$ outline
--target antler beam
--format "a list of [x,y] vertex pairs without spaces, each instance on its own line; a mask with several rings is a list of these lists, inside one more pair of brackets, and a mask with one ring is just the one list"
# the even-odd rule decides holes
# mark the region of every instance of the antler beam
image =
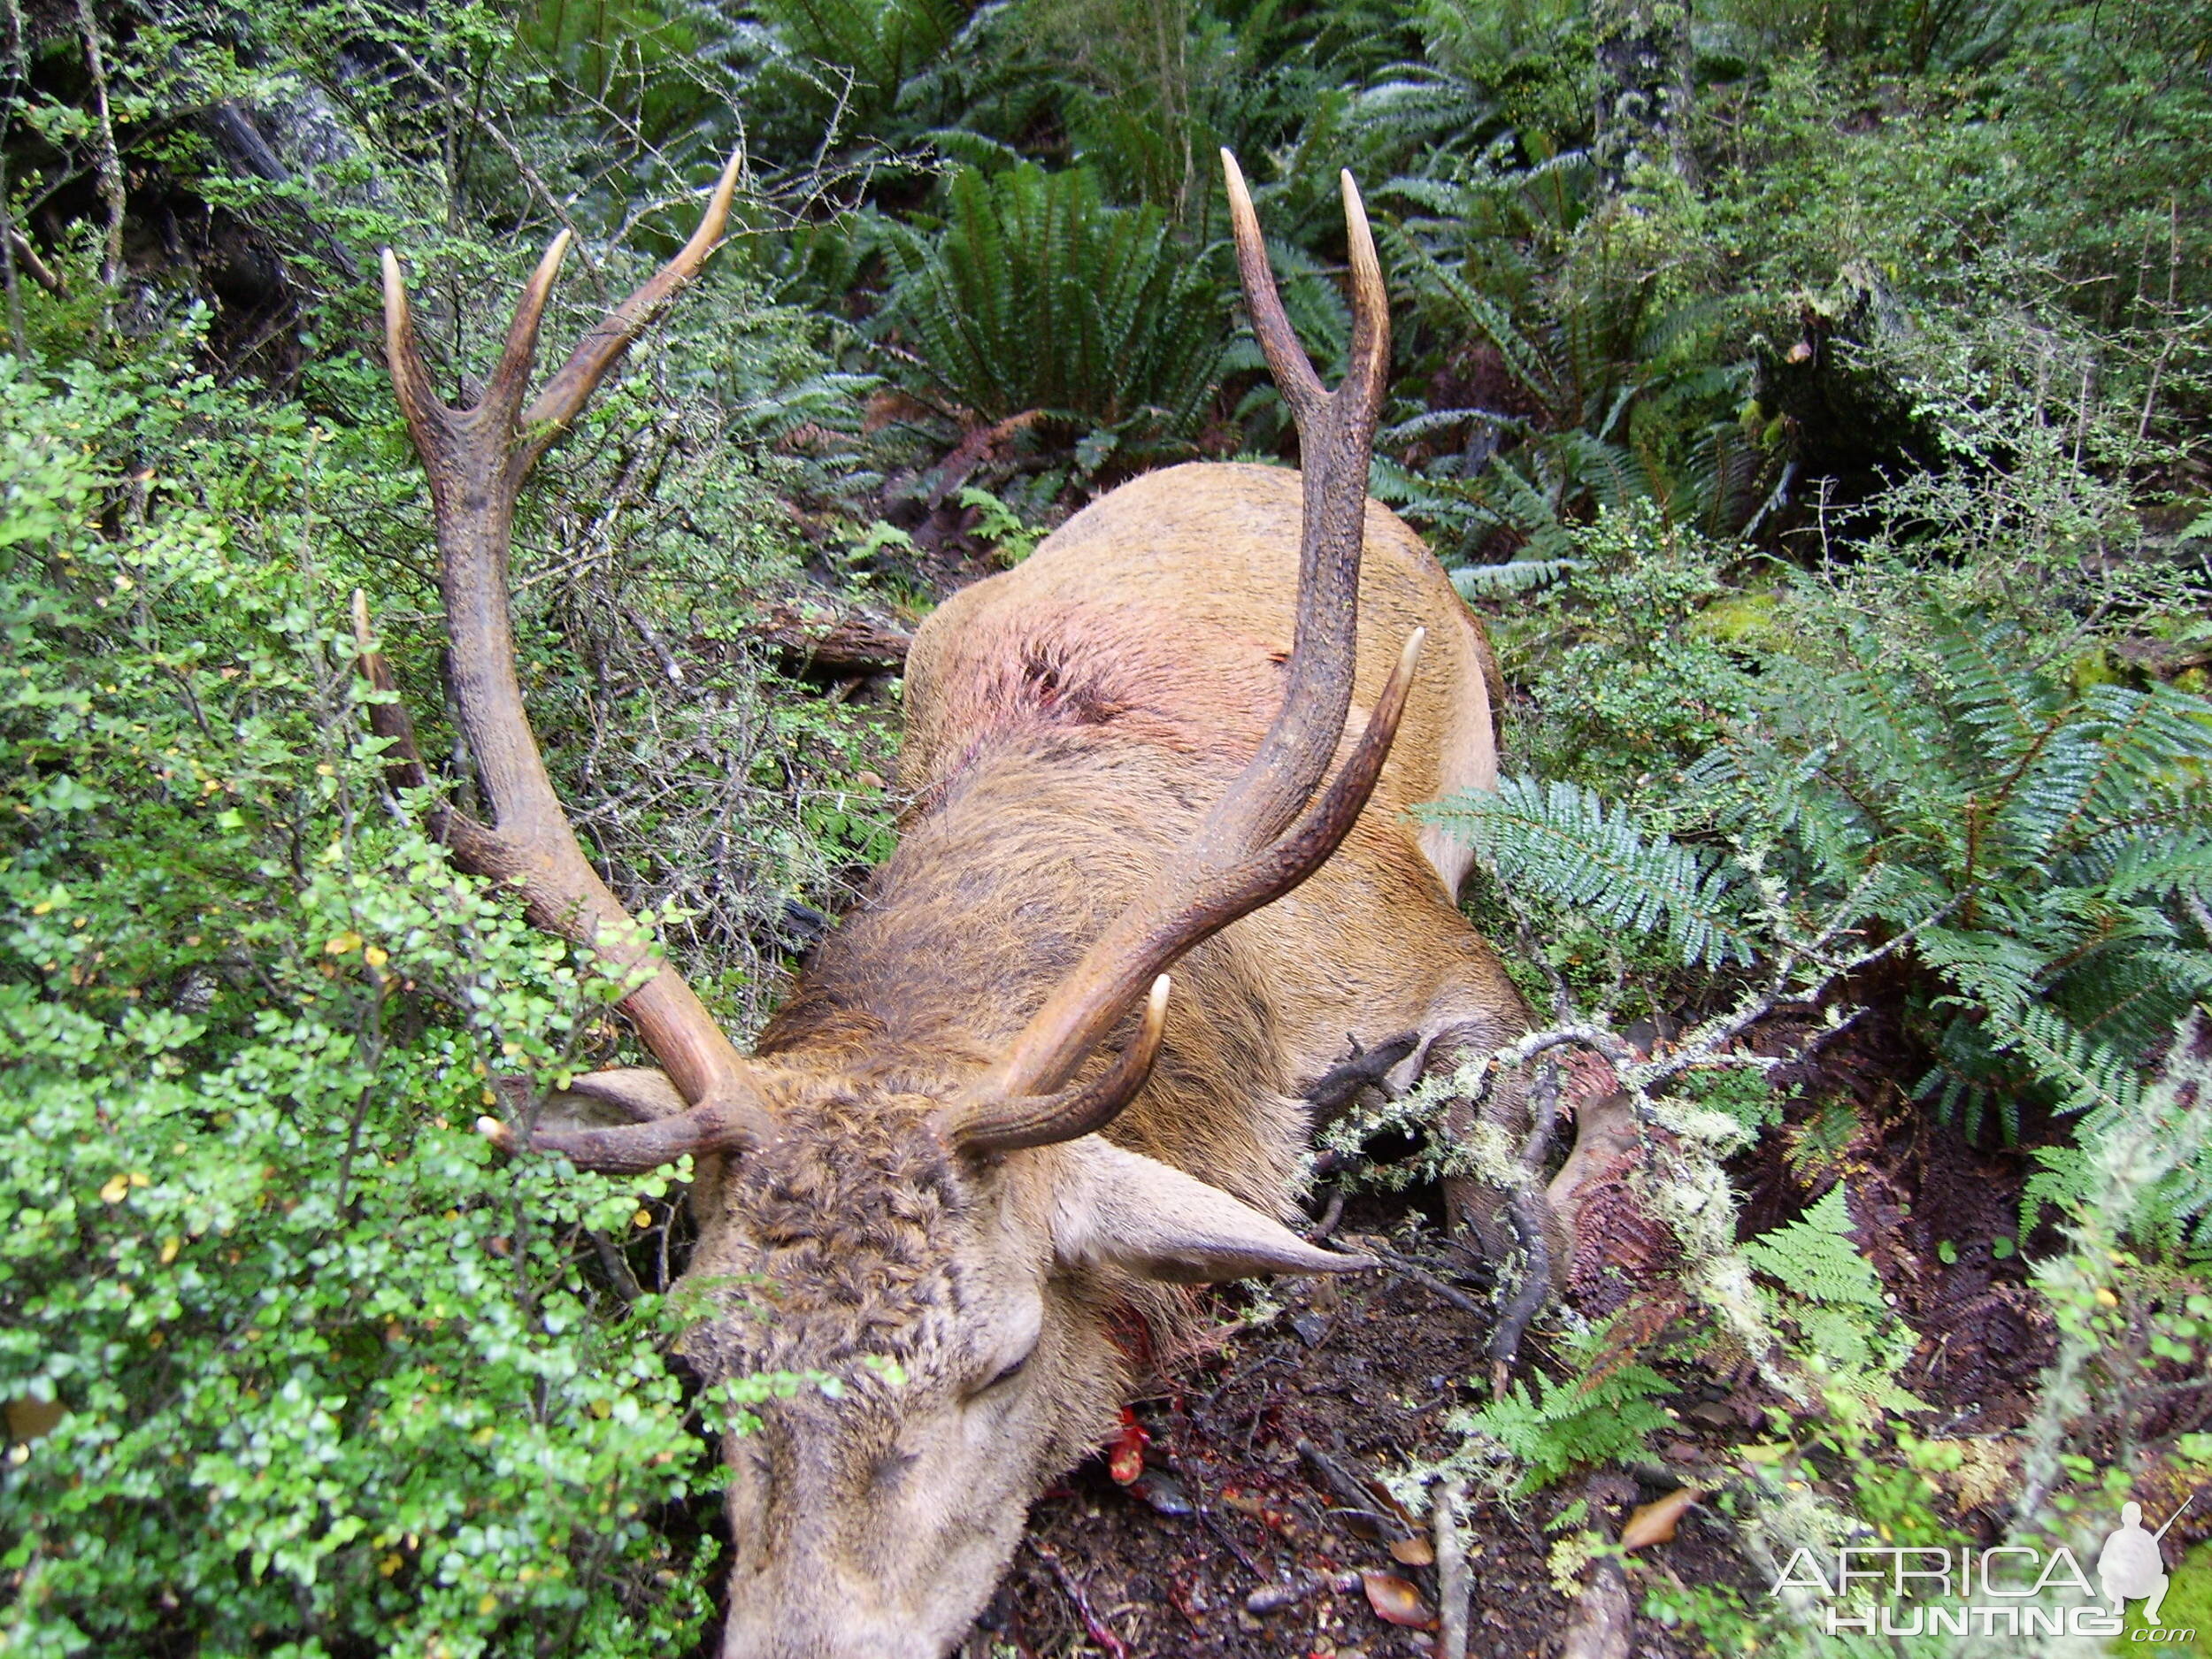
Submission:
[[1222,151],[1240,272],[1256,334],[1300,432],[1303,511],[1296,620],[1281,706],[1251,760],[1164,873],[1156,896],[1131,906],[1087,950],[975,1093],[996,1106],[972,1109],[957,1125],[964,1146],[987,1148],[1004,1133],[996,1125],[1020,1119],[1024,1146],[1063,1140],[1102,1127],[1112,1114],[1077,1109],[1068,1092],[1054,1095],[1144,987],[1199,942],[1300,884],[1325,862],[1353,825],[1379,778],[1404,707],[1423,634],[1409,637],[1383,694],[1336,780],[1322,787],[1348,718],[1354,684],[1358,585],[1370,456],[1388,379],[1388,299],[1361,199],[1348,172],[1340,180],[1349,246],[1354,329],[1347,377],[1334,394],[1326,393],[1292,331],[1271,274],[1255,211],[1234,157]]
[[[651,972],[622,1006],[690,1108],[679,1116],[608,1130],[539,1133],[534,1143],[592,1168],[646,1169],[680,1155],[753,1144],[773,1134],[773,1122],[748,1080],[745,1061],[681,976],[667,964],[586,858],[546,769],[522,703],[510,614],[509,567],[516,501],[531,469],[626,349],[699,270],[720,240],[741,170],[741,154],[730,157],[692,239],[673,258],[589,332],[535,399],[524,407],[544,311],[570,239],[565,231],[553,241],[518,299],[496,367],[473,406],[449,408],[435,397],[417,344],[406,289],[395,253],[382,251],[388,356],[394,388],[431,488],[439,560],[439,585],[449,630],[449,682],[494,820],[488,826],[449,808],[436,812],[430,826],[465,871],[519,886],[533,924],[588,948],[618,969]],[[390,698],[372,709],[373,728],[390,740],[395,776],[403,785],[426,782],[405,710]],[[391,690],[390,672],[372,648],[366,605],[357,595],[355,619],[363,672],[380,690]]]

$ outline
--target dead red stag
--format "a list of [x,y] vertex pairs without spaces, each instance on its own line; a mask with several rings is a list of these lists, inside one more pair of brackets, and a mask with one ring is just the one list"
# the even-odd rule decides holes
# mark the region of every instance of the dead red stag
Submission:
[[[1490,1050],[1525,1029],[1525,1006],[1454,902],[1468,858],[1407,810],[1496,775],[1487,641],[1421,541],[1364,492],[1388,361],[1387,299],[1358,195],[1344,177],[1355,327],[1345,384],[1326,394],[1286,320],[1241,177],[1226,163],[1240,274],[1259,340],[1299,429],[1303,469],[1184,465],[1127,483],[1070,520],[1019,567],[967,588],[927,619],[909,659],[903,785],[916,800],[899,847],[748,1056],[739,1052],[674,970],[662,965],[625,1008],[661,1069],[598,1073],[572,1092],[602,1110],[601,1127],[542,1117],[534,1144],[589,1169],[633,1172],[695,1155],[694,1283],[714,1310],[684,1340],[688,1359],[709,1380],[767,1370],[830,1372],[844,1390],[771,1402],[759,1432],[726,1442],[733,1555],[728,1659],[895,1659],[945,1653],[992,1592],[1037,1493],[1108,1430],[1132,1379],[1111,1330],[1131,1316],[1171,1325],[1184,1303],[1171,1286],[1371,1265],[1306,1243],[1282,1225],[1301,1189],[1314,1099],[1351,1054],[1394,1057],[1401,1077]],[[534,920],[621,964],[650,968],[650,949],[580,851],[541,762],[521,703],[508,613],[509,533],[523,480],[614,361],[713,249],[736,181],[733,162],[690,244],[588,337],[536,399],[525,403],[539,324],[567,238],[557,239],[527,287],[480,403],[449,410],[430,394],[396,260],[384,257],[390,371],[433,491],[454,698],[495,821],[443,811],[434,825],[463,868],[519,882]],[[387,703],[376,718],[419,777],[403,711]],[[775,1286],[773,1318],[756,1318],[730,1284]],[[1469,1187],[1457,1200],[1486,1233],[1499,1196]]]

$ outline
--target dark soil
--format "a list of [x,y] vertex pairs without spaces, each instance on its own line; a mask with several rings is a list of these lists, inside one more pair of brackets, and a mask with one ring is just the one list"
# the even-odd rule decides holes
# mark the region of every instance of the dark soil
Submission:
[[[1073,1655],[1414,1655],[1432,1652],[1431,1634],[1378,1617],[1362,1587],[1324,1587],[1283,1609],[1256,1616],[1245,1604],[1256,1590],[1368,1570],[1411,1581],[1425,1617],[1436,1609],[1434,1567],[1396,1562],[1371,1519],[1348,1509],[1299,1455],[1302,1440],[1321,1448],[1356,1478],[1440,1458],[1459,1441],[1448,1420],[1481,1398],[1471,1386],[1489,1324],[1407,1276],[1390,1271],[1339,1279],[1279,1282],[1264,1306],[1225,1292],[1215,1304],[1226,1319],[1245,1312],[1250,1322],[1224,1325],[1210,1353],[1179,1369],[1176,1386],[1137,1404],[1134,1417],[1148,1435],[1143,1478],[1129,1489],[1118,1485],[1100,1455],[1033,1509],[1028,1540],[964,1654],[971,1659],[1007,1652],[1048,1659]],[[1478,1503],[1468,1542],[1474,1586],[1471,1654],[1546,1659],[1559,1653],[1568,1606],[1549,1581],[1546,1525],[1582,1494],[1565,1489],[1523,1501]],[[1668,1550],[1665,1568],[1692,1583],[1746,1583],[1746,1572],[1718,1525],[1693,1510]],[[1488,1302],[1431,1233],[1406,1237],[1403,1225],[1390,1247]],[[1638,1616],[1631,1651],[1659,1659],[1695,1652],[1663,1626]],[[1160,1474],[1168,1477],[1167,1515],[1141,1495]],[[1631,1504],[1663,1494],[1671,1481],[1628,1496]],[[1616,1528],[1627,1506],[1604,1512]]]
[[[1354,1202],[1347,1233],[1371,1236],[1461,1290],[1473,1312],[1401,1271],[1275,1285],[1263,1304],[1241,1289],[1217,1293],[1217,1341],[1134,1409],[1148,1436],[1144,1479],[1125,1488],[1097,1456],[1033,1509],[1029,1537],[964,1658],[1071,1659],[1074,1655],[1413,1655],[1432,1651],[1429,1632],[1385,1623],[1348,1574],[1368,1569],[1411,1580],[1432,1615],[1437,1593],[1433,1567],[1403,1565],[1299,1455],[1302,1440],[1369,1476],[1440,1459],[1459,1442],[1449,1419],[1479,1402],[1490,1295],[1478,1271],[1434,1230],[1434,1217],[1403,1201]],[[1926,1069],[1900,1026],[1894,998],[1877,997],[1847,1041],[1811,1053],[1786,1121],[1735,1170],[1747,1233],[1787,1222],[1839,1178],[1847,1181],[1861,1241],[1922,1340],[1902,1381],[1935,1409],[1923,1432],[1985,1436],[2020,1425],[2052,1347],[2047,1318],[2026,1285],[2017,1223],[2020,1192],[2033,1160],[1990,1132],[1971,1139],[1906,1097],[1895,1083]],[[1662,1363],[1677,1378],[1676,1432],[1661,1437],[1660,1462],[1594,1489],[1571,1484],[1530,1498],[1479,1502],[1469,1536],[1475,1587],[1470,1652],[1487,1659],[1556,1659],[1571,1614],[1546,1565],[1561,1513],[1583,1500],[1613,1535],[1631,1506],[1661,1497],[1701,1470],[1725,1471],[1737,1441],[1765,1438],[1766,1394],[1757,1381]],[[1693,1506],[1672,1540],[1630,1559],[1633,1659],[1685,1659],[1701,1646],[1641,1612],[1646,1591],[1657,1582],[1731,1586],[1755,1601],[1763,1590],[1717,1517]],[[1658,1224],[1612,1217],[1601,1284],[1570,1286],[1586,1314],[1636,1305],[1667,1313],[1671,1251],[1641,1237]],[[1255,1591],[1313,1579],[1330,1581],[1312,1594],[1262,1615],[1246,1608]],[[1847,1097],[1848,1133],[1824,1148],[1818,1113]],[[1970,1529],[1997,1522],[1962,1495],[1953,1514]],[[1524,1349],[1520,1372],[1548,1364],[1540,1328]],[[1143,1495],[1160,1473],[1171,1482],[1168,1514]]]

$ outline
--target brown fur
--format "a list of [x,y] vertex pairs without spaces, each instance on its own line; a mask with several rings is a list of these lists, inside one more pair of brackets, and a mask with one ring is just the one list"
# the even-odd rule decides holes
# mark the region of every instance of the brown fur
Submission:
[[1408,819],[1411,805],[1495,780],[1487,644],[1425,548],[1386,510],[1368,507],[1353,733],[1409,631],[1425,626],[1429,643],[1390,762],[1363,818],[1330,862],[1301,887],[1198,947],[1177,966],[1164,1040],[1148,1085],[1104,1136],[969,1161],[946,1151],[930,1114],[992,1064],[1106,922],[1138,897],[1256,749],[1279,702],[1294,596],[1300,515],[1297,474],[1258,466],[1191,465],[1139,479],[1075,517],[1021,566],[956,595],[921,628],[910,657],[904,780],[915,796],[899,849],[757,1045],[758,1085],[776,1106],[782,1138],[702,1180],[703,1236],[689,1285],[714,1307],[686,1344],[710,1379],[780,1370],[836,1376],[841,1400],[808,1390],[763,1408],[761,1432],[730,1442],[734,1562],[728,1659],[936,1656],[959,1637],[1012,1551],[1028,1501],[1105,1429],[1130,1379],[1110,1328],[1117,1309],[1168,1320],[1179,1302],[1165,1283],[1328,1263],[1276,1225],[1301,1191],[1308,1123],[1301,1092],[1347,1054],[1408,1033],[1500,1042],[1525,1018],[1501,968],[1454,907],[1463,856]]

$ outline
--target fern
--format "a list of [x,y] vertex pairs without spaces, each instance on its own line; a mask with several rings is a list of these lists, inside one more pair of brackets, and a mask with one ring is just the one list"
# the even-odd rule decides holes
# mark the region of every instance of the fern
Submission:
[[[1726,320],[1711,301],[1667,303],[1636,261],[1608,258],[1609,234],[1586,222],[1596,180],[1586,157],[1573,152],[1520,173],[1505,172],[1490,158],[1461,165],[1458,177],[1397,176],[1377,194],[1414,210],[1402,223],[1384,227],[1393,268],[1423,319],[1445,338],[1483,342],[1511,384],[1511,403],[1528,414],[1504,433],[1501,452],[1470,468],[1448,447],[1424,468],[1423,488],[1396,497],[1399,505],[1457,537],[1467,557],[1497,556],[1500,542],[1537,560],[1564,557],[1573,528],[1596,511],[1640,501],[1656,503],[1670,521],[1732,534],[1755,514],[1773,459],[1748,447],[1730,414],[1742,401],[1750,376],[1747,365],[1688,368]],[[1544,251],[1579,245],[1583,265],[1571,273]],[[1468,418],[1496,422],[1489,411],[1468,411]]]
[[1878,1273],[1853,1241],[1845,1188],[1839,1183],[1809,1208],[1801,1217],[1747,1240],[1741,1248],[1754,1268],[1795,1294],[1830,1306],[1886,1309],[1886,1302]]
[[1925,1409],[1925,1404],[1898,1385],[1896,1375],[1913,1351],[1917,1337],[1892,1312],[1878,1274],[1853,1240],[1845,1188],[1839,1182],[1796,1220],[1756,1236],[1740,1247],[1754,1271],[1770,1281],[1774,1317],[1796,1328],[1798,1356],[1832,1388],[1840,1389],[1884,1411]]
[[[1893,927],[1917,927],[1913,955],[1940,983],[1923,1005],[1936,1017],[1936,1058],[1918,1090],[1975,1133],[1992,1106],[2016,1133],[2024,1085],[2062,1111],[2125,1112],[2139,1099],[2141,1067],[2212,983],[2212,956],[2193,941],[2180,906],[2212,890],[2212,813],[2200,780],[2212,754],[2212,707],[2173,688],[2073,687],[2029,666],[2017,627],[1928,605],[1894,620],[1833,611],[1841,663],[1775,662],[1751,689],[1756,713],[1686,773],[1679,817],[1772,846],[1772,866],[1805,895],[1848,893],[1863,914]],[[1802,593],[1819,614],[1822,589]]]
[[1094,178],[1081,170],[1053,173],[1025,165],[993,176],[962,169],[949,181],[947,220],[935,236],[891,227],[887,247],[896,278],[874,332],[905,349],[897,370],[923,395],[948,403],[964,418],[987,423],[1037,409],[1080,425],[1174,435],[1192,429],[1217,375],[1223,344],[1221,306],[1209,277],[1172,240],[1157,210],[1114,208],[1102,203]]
[[1563,559],[1517,559],[1500,564],[1462,566],[1450,573],[1453,585],[1463,597],[1471,601],[1528,592],[1563,580],[1582,566],[1578,560]]
[[[1801,579],[1757,633],[1721,635],[1756,645],[1757,669],[1665,666],[1672,695],[1723,710],[1718,739],[1639,816],[1576,784],[1521,780],[1440,804],[1433,816],[1465,836],[1509,895],[1665,941],[1687,965],[1781,962],[1816,979],[1822,966],[1889,941],[1914,971],[1905,1011],[1931,1056],[1915,1092],[1975,1137],[1991,1122],[2016,1140],[2027,1106],[2080,1118],[2076,1133],[2093,1138],[2143,1112],[2147,1077],[2181,1021],[2212,993],[2212,703],[2170,687],[2078,686],[2035,663],[2017,624],[1956,610],[1893,574],[1878,587],[1863,578]],[[1568,588],[1524,588],[1546,606],[1651,605],[1667,592],[1698,591],[1695,560],[1668,565],[1619,534],[1644,509],[1562,536],[1581,569]],[[1635,665],[1599,644],[1567,655],[1614,686]],[[2039,1173],[2040,1203],[2080,1167],[2061,1158]],[[1651,728],[1663,719],[1632,699],[1624,729]],[[1639,581],[1607,563],[1643,557],[1658,574]],[[1613,692],[1578,692],[1573,706],[1603,712]]]
[[1594,792],[1571,784],[1504,780],[1495,792],[1466,791],[1431,810],[1432,817],[1463,834],[1501,881],[1584,912],[1592,919],[1643,933],[1662,933],[1684,963],[1718,966],[1732,958],[1748,963],[1755,954],[1735,901],[1732,871],[1711,853],[1644,830],[1624,809],[1609,810]]
[[1641,1363],[1596,1363],[1604,1354],[1608,1334],[1616,1320],[1578,1334],[1563,1345],[1576,1375],[1556,1379],[1544,1375],[1514,1385],[1505,1395],[1452,1419],[1451,1426],[1459,1432],[1482,1434],[1501,1446],[1523,1465],[1522,1491],[1530,1492],[1552,1485],[1580,1467],[1629,1459],[1641,1452],[1649,1435],[1668,1426],[1671,1419],[1655,1400],[1675,1390],[1662,1374]]
[[2054,1208],[2080,1223],[2093,1216],[2106,1238],[2133,1236],[2212,1254],[2212,1039],[2201,1010],[2184,1023],[2159,1077],[2123,1110],[2092,1115],[2076,1145],[2035,1148],[2032,1155],[2041,1167],[2027,1182],[2022,1198],[2021,1225],[2024,1237]]

